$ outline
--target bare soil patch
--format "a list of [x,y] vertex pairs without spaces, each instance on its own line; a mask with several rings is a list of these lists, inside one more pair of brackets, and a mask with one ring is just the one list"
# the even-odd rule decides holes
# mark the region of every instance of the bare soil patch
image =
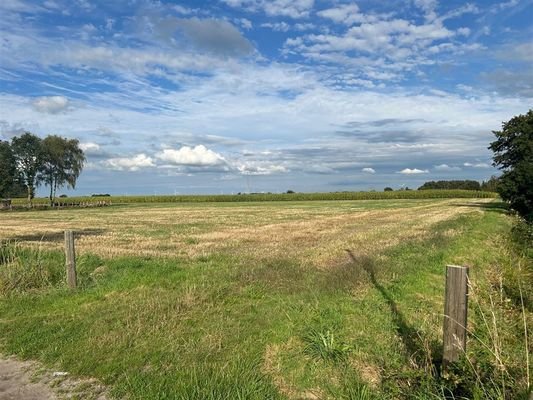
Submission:
[[73,399],[102,400],[107,400],[106,391],[103,385],[92,379],[83,380],[70,378],[67,374],[60,371],[50,371],[43,368],[39,363],[31,361],[21,361],[11,357],[5,358],[0,356],[0,400],[50,400]]

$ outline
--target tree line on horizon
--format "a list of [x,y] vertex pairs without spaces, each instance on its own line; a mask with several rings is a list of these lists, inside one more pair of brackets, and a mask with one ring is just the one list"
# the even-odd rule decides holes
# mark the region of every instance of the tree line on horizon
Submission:
[[49,135],[42,139],[28,131],[23,134],[12,138],[11,142],[0,140],[0,197],[27,197],[28,207],[32,207],[32,200],[35,196],[36,188],[43,184],[50,188],[49,196],[50,206],[54,206],[57,190],[62,187],[75,188],[76,182],[83,169],[86,159],[77,139],[70,139],[55,135]]
[[493,176],[486,181],[479,182],[474,180],[448,180],[430,181],[426,182],[417,189],[422,190],[443,189],[448,190],[454,189],[469,190],[484,191],[497,192],[498,186],[498,178],[495,176]]

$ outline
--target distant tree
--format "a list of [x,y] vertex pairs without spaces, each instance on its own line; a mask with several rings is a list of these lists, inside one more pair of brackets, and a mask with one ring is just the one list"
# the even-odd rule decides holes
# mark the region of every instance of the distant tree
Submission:
[[419,190],[423,190],[444,189],[448,190],[455,189],[470,190],[474,190],[478,191],[482,189],[478,181],[470,180],[442,180],[440,181],[430,181],[426,182],[417,189]]
[[15,183],[16,177],[16,162],[9,142],[4,141],[0,141],[0,198],[8,197],[12,190]]
[[481,184],[481,189],[482,191],[493,192],[497,192],[498,190],[499,178],[495,176],[491,176],[487,181],[483,181]]
[[83,168],[85,157],[83,152],[79,146],[79,141],[76,139],[68,139],[55,135],[49,135],[42,142],[42,152],[43,150],[42,164],[39,170],[39,181],[45,182],[50,188],[49,198],[51,207],[54,205],[57,189],[66,186],[70,188],[75,188],[76,182]]
[[288,194],[292,194],[296,193],[292,190],[287,190],[286,194],[287,193]]
[[517,115],[507,122],[502,123],[502,131],[492,131],[496,137],[495,141],[490,144],[489,148],[494,152],[493,165],[504,171],[499,179],[498,192],[503,199],[509,202],[511,207],[515,210],[529,222],[533,222],[533,109],[529,109],[526,115]]
[[384,190],[385,192],[389,191],[393,191],[394,190],[390,187],[385,187]]
[[42,140],[29,132],[26,132],[19,137],[15,137],[12,139],[11,146],[15,159],[17,170],[27,190],[28,205],[31,207],[33,198],[35,194],[35,189],[38,184],[38,176],[39,170],[42,164],[42,158],[43,154],[42,149]]

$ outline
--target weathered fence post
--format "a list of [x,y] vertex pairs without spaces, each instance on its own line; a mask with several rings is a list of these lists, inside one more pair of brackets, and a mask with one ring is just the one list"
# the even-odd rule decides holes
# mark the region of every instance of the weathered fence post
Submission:
[[457,361],[466,349],[467,325],[468,291],[468,267],[451,265],[447,265],[446,270],[446,278],[445,301],[443,339],[443,366],[445,367],[449,364]]
[[65,230],[65,247],[66,265],[67,283],[69,287],[73,289],[77,287],[76,264],[75,254],[74,237],[73,231],[69,230]]

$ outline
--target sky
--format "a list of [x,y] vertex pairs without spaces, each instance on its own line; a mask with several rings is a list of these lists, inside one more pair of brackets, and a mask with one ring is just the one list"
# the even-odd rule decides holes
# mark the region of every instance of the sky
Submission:
[[218,0],[208,1],[92,0],[0,0],[0,140],[8,140],[28,130],[42,138],[51,133],[79,140],[88,160],[74,190],[60,190],[67,194],[164,194],[372,190],[415,188],[430,180],[461,179],[485,180],[498,172],[492,166],[489,145],[504,121],[528,111],[533,102],[533,0],[474,1],[402,0],[375,1],[309,0]]

